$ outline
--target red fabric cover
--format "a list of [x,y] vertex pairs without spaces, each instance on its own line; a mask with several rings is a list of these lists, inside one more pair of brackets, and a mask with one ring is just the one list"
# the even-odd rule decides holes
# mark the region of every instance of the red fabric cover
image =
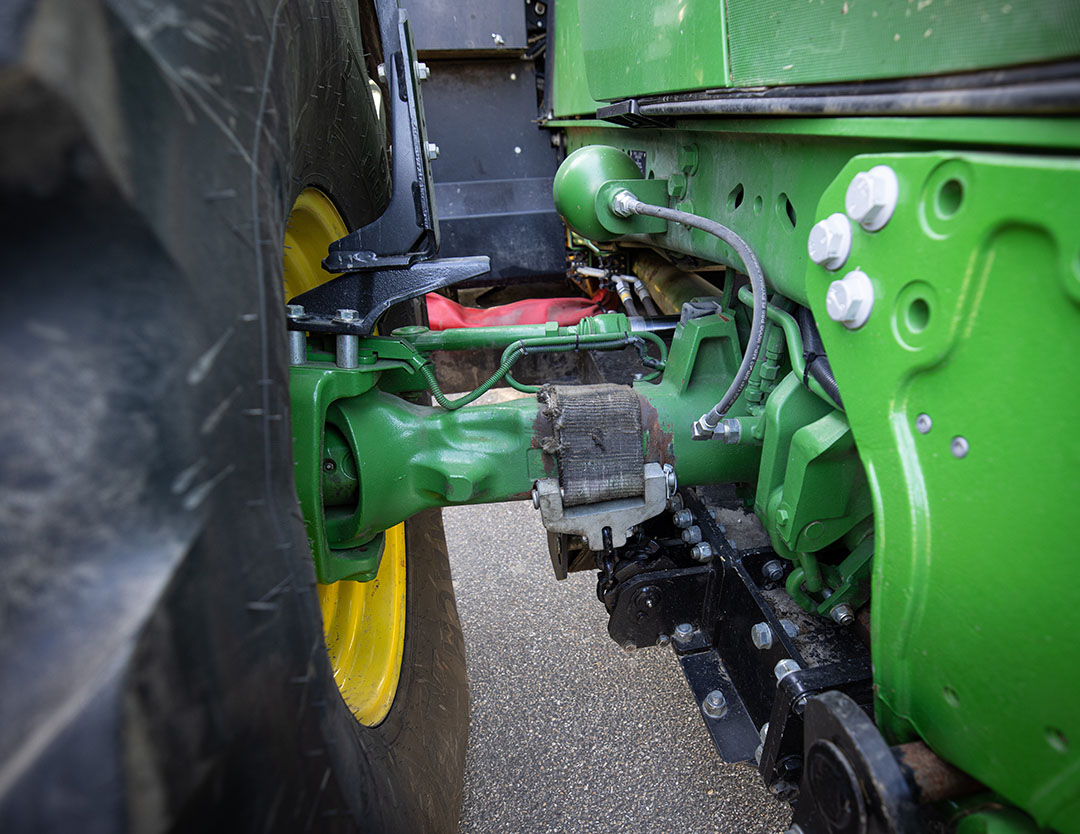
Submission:
[[532,324],[541,324],[552,321],[564,326],[577,324],[582,318],[605,312],[601,304],[607,292],[602,290],[591,298],[547,298],[529,299],[484,309],[465,307],[437,293],[427,293],[426,299],[430,330],[440,330],[463,327]]

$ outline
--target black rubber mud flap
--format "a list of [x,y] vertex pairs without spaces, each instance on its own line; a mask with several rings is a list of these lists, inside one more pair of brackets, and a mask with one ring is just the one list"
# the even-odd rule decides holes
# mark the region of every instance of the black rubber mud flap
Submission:
[[408,604],[403,674],[391,713],[377,728],[362,728],[346,708],[329,673],[310,557],[292,483],[281,259],[285,219],[298,191],[314,185],[330,195],[352,228],[372,220],[389,200],[385,138],[370,101],[364,43],[373,21],[345,0],[288,0],[260,3],[0,0],[0,236],[3,255],[0,375],[0,826],[3,832],[233,831],[451,831],[457,827],[467,718],[464,652],[438,514],[423,515],[408,522]]

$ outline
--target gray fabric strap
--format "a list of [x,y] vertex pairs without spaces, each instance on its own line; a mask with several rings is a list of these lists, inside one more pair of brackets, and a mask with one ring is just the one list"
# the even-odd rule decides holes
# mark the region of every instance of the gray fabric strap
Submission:
[[563,507],[570,507],[619,498],[644,495],[644,459],[639,399],[630,387],[610,384],[575,386],[544,385],[537,396],[544,414],[553,424],[553,436],[545,445],[545,450],[556,457],[559,467],[559,479],[563,494]]

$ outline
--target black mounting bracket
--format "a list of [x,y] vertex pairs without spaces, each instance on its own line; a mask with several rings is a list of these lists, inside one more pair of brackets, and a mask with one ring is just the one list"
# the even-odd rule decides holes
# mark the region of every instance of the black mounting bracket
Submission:
[[792,829],[803,834],[896,834],[921,830],[917,805],[899,764],[875,725],[858,704],[842,692],[829,691],[811,699],[806,705],[804,738],[805,760],[799,797],[795,810]]
[[[289,302],[304,306],[305,317],[289,321],[290,329],[312,332],[350,333],[356,335],[369,335],[381,315],[396,303],[485,274],[491,269],[488,255],[420,261],[408,267],[349,272],[296,297]],[[338,309],[362,310],[365,317],[352,323],[334,321]]]
[[416,60],[407,13],[397,7],[397,0],[379,0],[377,9],[383,43],[386,92],[385,102],[391,130],[392,176],[392,195],[389,206],[378,219],[331,244],[323,268],[333,273],[409,266],[416,261],[433,257],[439,248],[439,233],[429,161],[427,136]]

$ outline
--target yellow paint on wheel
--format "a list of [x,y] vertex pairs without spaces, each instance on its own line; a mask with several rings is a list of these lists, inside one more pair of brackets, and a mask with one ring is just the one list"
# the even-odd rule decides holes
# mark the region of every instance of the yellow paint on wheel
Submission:
[[[374,726],[383,720],[391,708],[399,681],[404,644],[406,601],[406,552],[404,523],[386,531],[385,547],[377,577],[369,582],[342,581],[318,587],[326,644],[336,682],[347,705],[362,724]],[[287,300],[335,277],[320,267],[330,243],[346,235],[348,230],[332,202],[318,190],[309,187],[298,196],[288,221],[285,238],[283,281]]]

